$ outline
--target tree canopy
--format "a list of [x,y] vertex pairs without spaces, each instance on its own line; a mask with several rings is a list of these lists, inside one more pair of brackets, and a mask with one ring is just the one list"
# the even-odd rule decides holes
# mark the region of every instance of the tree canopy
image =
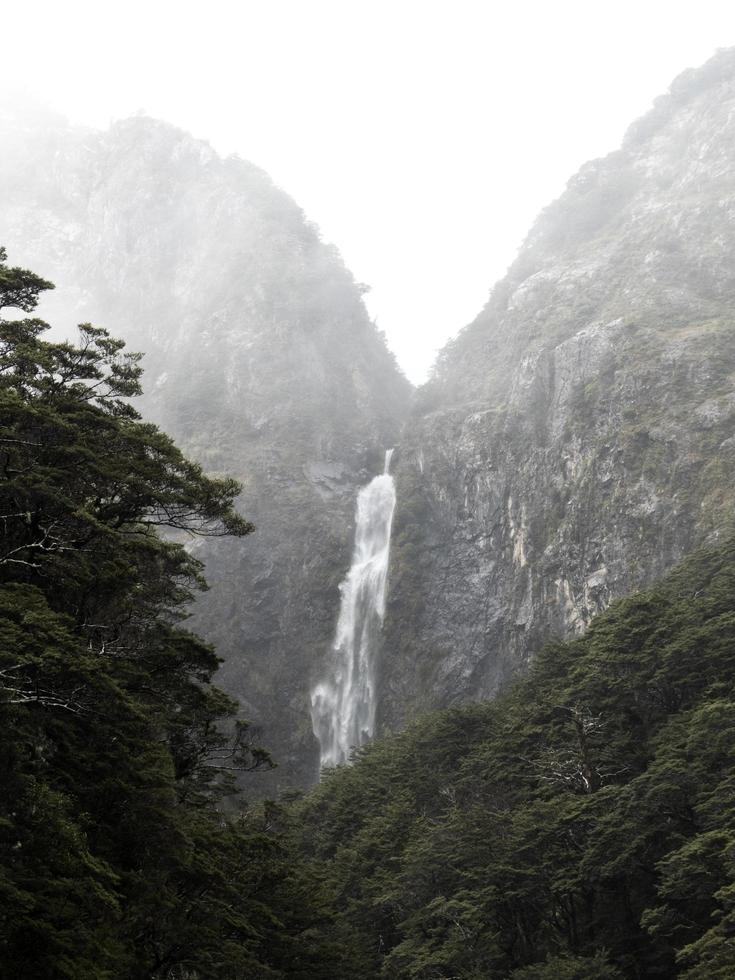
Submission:
[[270,766],[268,754],[254,743],[246,724],[234,720],[236,705],[211,683],[219,659],[211,648],[185,628],[186,606],[194,590],[205,587],[201,567],[184,546],[188,535],[247,535],[253,528],[236,510],[237,482],[209,477],[154,426],[142,421],[129,399],[140,393],[141,360],[101,328],[82,324],[76,344],[44,340],[47,324],[33,315],[41,293],[52,285],[27,270],[9,267],[0,249],[0,315],[11,309],[15,318],[0,318],[0,867],[0,973],[5,976],[44,978],[255,977],[308,976],[315,945],[295,938],[314,927],[319,908],[304,901],[305,884],[291,871],[285,848],[272,831],[273,818],[261,813],[225,818],[220,800],[232,791],[232,772]]
[[448,710],[420,720],[404,732],[360,749],[352,766],[335,770],[299,805],[297,847],[318,870],[355,956],[351,976],[439,980],[481,978],[611,980],[615,977],[725,978],[733,976],[735,911],[735,541],[695,554],[659,584],[613,605],[579,640],[550,643],[526,676],[495,702]]

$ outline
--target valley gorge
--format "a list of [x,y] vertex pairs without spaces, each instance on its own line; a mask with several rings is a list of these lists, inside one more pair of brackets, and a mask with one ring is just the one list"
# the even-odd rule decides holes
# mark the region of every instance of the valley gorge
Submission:
[[724,50],[708,63],[679,77],[650,113],[632,126],[620,151],[586,165],[539,218],[505,279],[496,285],[483,312],[441,352],[433,377],[414,394],[366,313],[358,284],[293,201],[253,164],[227,157],[166,124],[142,116],[116,123],[105,133],[70,126],[52,114],[22,126],[10,118],[0,123],[0,233],[12,259],[57,283],[40,314],[70,333],[73,324],[91,319],[145,354],[143,414],[166,430],[208,473],[233,475],[245,485],[238,507],[257,530],[245,539],[187,544],[203,563],[210,590],[196,602],[192,624],[225,660],[218,677],[279,764],[253,792],[271,794],[316,782],[321,752],[312,727],[311,692],[329,673],[340,602],[339,585],[349,570],[358,492],[383,471],[384,452],[393,446],[396,495],[383,630],[374,636],[377,733],[400,729],[424,711],[492,697],[526,668],[548,639],[578,636],[611,602],[655,582],[695,547],[718,542],[731,523],[735,416],[735,231],[735,54]]

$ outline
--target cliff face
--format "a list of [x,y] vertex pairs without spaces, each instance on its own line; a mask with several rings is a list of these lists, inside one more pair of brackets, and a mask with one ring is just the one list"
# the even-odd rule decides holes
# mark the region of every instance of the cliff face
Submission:
[[492,695],[550,636],[579,633],[613,599],[656,579],[692,547],[717,537],[733,515],[735,457],[735,51],[723,51],[701,69],[685,73],[628,134],[621,150],[582,168],[561,198],[541,215],[506,278],[494,290],[484,311],[443,351],[433,380],[422,390],[397,454],[398,499],[382,670],[382,725],[396,728],[418,709]]
[[280,763],[268,789],[314,781],[319,752],[310,727],[308,693],[329,648],[339,603],[337,586],[349,562],[356,490],[381,468],[384,449],[394,444],[408,403],[409,388],[366,313],[357,286],[334,249],[322,243],[297,206],[257,168],[237,158],[222,159],[206,145],[165,124],[141,117],[123,121],[104,133],[69,128],[62,120],[51,117],[24,127],[11,119],[0,120],[0,239],[13,263],[32,268],[58,285],[40,314],[69,333],[74,323],[89,320],[126,339],[129,349],[145,351],[143,410],[209,471],[233,475],[245,483],[240,510],[257,525],[256,533],[241,541],[191,542],[205,564],[210,590],[197,604],[193,626],[216,645],[225,662],[219,682],[242,702],[242,715],[262,727],[262,740]]

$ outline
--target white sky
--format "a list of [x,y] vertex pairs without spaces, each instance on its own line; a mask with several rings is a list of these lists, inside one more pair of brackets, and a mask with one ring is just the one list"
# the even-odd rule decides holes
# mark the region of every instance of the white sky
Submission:
[[5,2],[0,17],[3,86],[25,84],[75,121],[101,126],[141,109],[186,128],[224,153],[236,152],[267,170],[339,248],[357,280],[372,285],[367,304],[411,380],[422,381],[438,348],[479,312],[493,283],[504,273],[537,212],[554,197],[583,162],[617,147],[628,124],[643,112],[681,70],[705,61],[717,47],[735,45],[734,2],[657,0],[506,0],[259,0],[177,0],[48,0]]

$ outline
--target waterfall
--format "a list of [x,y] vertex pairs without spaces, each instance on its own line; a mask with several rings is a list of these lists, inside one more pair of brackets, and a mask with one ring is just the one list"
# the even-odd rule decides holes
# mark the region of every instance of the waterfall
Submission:
[[332,653],[332,676],[316,685],[311,693],[311,713],[313,730],[320,743],[322,766],[335,766],[347,761],[352,748],[362,745],[373,736],[376,710],[376,679],[375,648],[384,617],[391,528],[396,498],[394,482],[389,470],[393,449],[386,451],[384,472],[359,491],[357,500],[355,542],[351,568],[340,586],[341,602]]

